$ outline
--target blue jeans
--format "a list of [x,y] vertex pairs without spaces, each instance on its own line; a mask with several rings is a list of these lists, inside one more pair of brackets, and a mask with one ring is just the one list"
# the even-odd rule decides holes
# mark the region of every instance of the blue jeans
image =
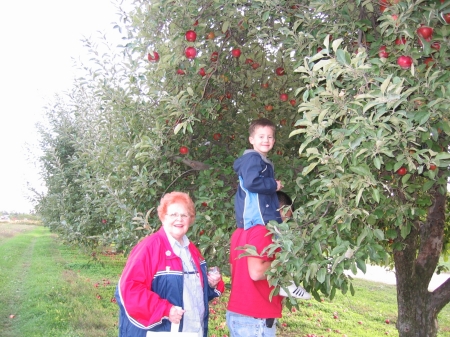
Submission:
[[271,328],[267,328],[265,319],[261,319],[255,318],[248,316],[243,315],[229,311],[226,311],[226,320],[228,328],[230,332],[230,337],[276,337],[276,320]]

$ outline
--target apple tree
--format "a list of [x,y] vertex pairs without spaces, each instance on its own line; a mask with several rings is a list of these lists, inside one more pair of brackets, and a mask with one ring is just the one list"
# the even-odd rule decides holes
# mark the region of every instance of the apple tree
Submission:
[[[431,293],[427,287],[441,256],[448,256],[447,194],[450,99],[449,60],[450,40],[450,1],[432,0],[330,0],[188,1],[180,0],[138,1],[131,12],[123,12],[117,27],[125,35],[121,62],[115,63],[91,47],[98,66],[77,82],[69,106],[48,109],[53,121],[47,140],[45,163],[59,175],[49,174],[48,181],[52,188],[42,201],[42,210],[59,233],[72,233],[69,239],[108,244],[127,251],[143,236],[155,230],[160,225],[154,211],[159,199],[166,191],[187,190],[195,200],[198,215],[189,237],[197,242],[209,260],[227,270],[229,238],[234,228],[233,199],[237,181],[232,169],[233,162],[248,146],[248,126],[251,120],[261,117],[272,119],[278,126],[275,146],[270,156],[274,162],[276,174],[295,201],[294,217],[289,222],[268,225],[277,238],[269,250],[281,249],[268,274],[271,284],[285,286],[292,276],[318,299],[323,295],[331,297],[338,291],[355,293],[348,271],[365,272],[367,263],[394,265],[397,279],[398,319],[397,326],[400,336],[437,336],[437,315],[450,300],[450,279]],[[54,143],[70,146],[70,155],[55,151]],[[68,116],[65,123],[59,122],[59,115]],[[63,155],[64,165],[57,165]]]

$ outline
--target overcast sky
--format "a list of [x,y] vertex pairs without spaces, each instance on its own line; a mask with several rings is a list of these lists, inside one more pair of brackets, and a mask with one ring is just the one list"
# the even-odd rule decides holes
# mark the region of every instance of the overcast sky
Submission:
[[73,60],[87,53],[81,42],[83,36],[95,38],[99,35],[98,30],[110,37],[112,41],[119,41],[118,33],[113,30],[113,22],[119,21],[114,1],[108,0],[28,0],[18,1],[8,0],[0,3],[0,11],[2,15],[0,22],[1,41],[2,45],[0,57],[0,212],[7,211],[29,212],[33,207],[27,200],[27,181],[36,188],[41,190],[36,167],[30,163],[27,148],[36,148],[36,136],[35,125],[41,118],[43,109],[52,99],[54,94],[63,92],[71,87],[75,71]]

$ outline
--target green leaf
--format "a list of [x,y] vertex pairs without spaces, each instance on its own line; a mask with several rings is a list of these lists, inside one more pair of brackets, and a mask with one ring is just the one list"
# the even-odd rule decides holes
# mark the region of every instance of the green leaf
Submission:
[[327,272],[326,268],[322,268],[318,270],[316,277],[318,282],[323,283],[325,280]]
[[384,81],[380,87],[381,93],[385,94],[387,87],[388,87],[390,82],[391,82],[392,74],[388,76]]
[[356,259],[356,263],[358,267],[358,269],[360,269],[365,275],[366,271],[366,264],[364,260],[362,259]]
[[435,157],[435,160],[441,160],[450,159],[450,153],[446,152],[442,152],[438,153]]
[[311,172],[319,163],[319,161],[312,163],[305,168],[303,169],[302,174],[305,176]]
[[360,198],[361,200],[362,193],[364,192],[364,188],[361,188],[358,192],[358,193],[355,200],[355,206],[357,207],[359,204]]
[[347,51],[340,49],[336,51],[336,58],[339,63],[345,65],[350,65],[351,61],[350,55]]
[[424,192],[428,190],[434,185],[435,181],[433,180],[428,180],[423,184],[422,191],[424,191]]
[[380,240],[384,240],[384,235],[383,231],[379,229],[375,229],[373,232],[376,238]]
[[380,193],[378,189],[377,188],[373,188],[372,191],[372,196],[374,200],[378,203],[380,202]]
[[362,165],[356,166],[351,166],[350,169],[353,172],[357,174],[362,176],[367,177],[367,176],[372,177],[372,173],[371,173],[369,168],[367,165],[363,164]]
[[175,126],[174,130],[174,134],[177,134],[183,127],[185,123],[183,122],[184,123],[180,123]]
[[222,33],[226,33],[230,25],[230,22],[228,21],[224,21],[222,27]]
[[407,223],[401,227],[401,235],[404,240],[409,234],[411,230],[411,227],[409,223]]
[[374,166],[379,170],[381,167],[381,160],[379,156],[375,156],[373,160]]

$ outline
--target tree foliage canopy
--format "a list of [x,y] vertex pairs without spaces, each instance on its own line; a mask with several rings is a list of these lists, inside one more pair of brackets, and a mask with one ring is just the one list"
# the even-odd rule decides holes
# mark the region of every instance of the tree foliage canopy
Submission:
[[[345,270],[364,271],[367,262],[390,264],[397,251],[413,247],[413,268],[423,267],[425,281],[434,272],[442,253],[449,254],[448,228],[445,224],[446,202],[435,208],[440,199],[445,198],[450,158],[448,147],[450,132],[450,17],[450,1],[404,0],[340,0],[300,1],[278,0],[240,1],[212,0],[162,1],[136,1],[132,12],[122,14],[116,27],[125,35],[121,55],[99,54],[92,42],[86,41],[97,65],[76,82],[69,99],[48,108],[50,127],[42,130],[44,155],[42,161],[49,193],[41,200],[40,211],[50,227],[71,242],[112,244],[127,251],[143,236],[153,232],[159,225],[155,209],[160,198],[166,191],[179,190],[188,191],[195,201],[198,214],[189,236],[197,242],[209,260],[227,270],[229,237],[235,226],[233,205],[237,179],[232,169],[233,162],[248,146],[248,125],[253,118],[266,117],[278,124],[276,144],[271,155],[278,176],[295,202],[294,218],[286,223],[269,225],[277,238],[270,251],[282,248],[268,275],[272,284],[286,284],[292,275],[318,298],[323,294],[333,297],[335,291],[354,291]],[[195,41],[187,41],[184,34],[192,29],[196,35]],[[419,30],[422,26],[433,28],[431,37]],[[195,58],[185,52],[190,46],[196,49]],[[188,154],[179,154],[181,145],[188,148]]]

